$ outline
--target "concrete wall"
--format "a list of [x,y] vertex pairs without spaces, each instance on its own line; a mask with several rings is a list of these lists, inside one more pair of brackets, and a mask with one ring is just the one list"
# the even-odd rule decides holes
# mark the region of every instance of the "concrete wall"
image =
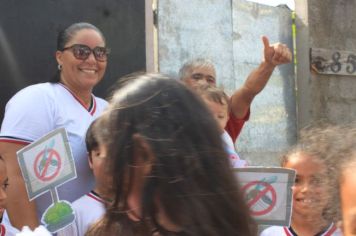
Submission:
[[328,75],[322,75],[314,73],[310,73],[309,66],[309,56],[308,52],[309,48],[322,48],[331,50],[356,51],[356,28],[354,27],[356,19],[356,0],[302,0],[296,2],[297,24],[297,56],[299,64],[298,68],[298,100],[299,120],[299,126],[302,127],[311,122],[321,119],[334,123],[346,123],[356,120],[356,80],[355,76]]
[[[158,60],[160,72],[166,73],[176,76],[181,65],[187,60],[197,57],[207,57],[213,60],[216,66],[218,84],[223,85],[226,91],[230,94],[244,82],[248,75],[261,61],[263,45],[261,35],[266,34],[272,42],[280,41],[292,48],[291,13],[289,9],[270,7],[241,0],[211,0],[207,1],[195,0],[163,0],[158,2]],[[244,128],[237,143],[237,148],[242,157],[249,160],[250,164],[257,165],[278,165],[278,155],[296,141],[296,121],[293,64],[282,66],[275,70],[266,88],[255,100],[251,108],[251,116]]]
[[[296,108],[293,64],[279,66],[272,75],[269,82],[264,90],[255,99],[251,107],[251,118],[244,128],[238,141],[237,146],[239,152],[254,165],[279,165],[279,155],[292,144],[296,142]],[[235,79],[235,88],[240,87],[251,71],[258,66],[261,61],[263,46],[261,39],[261,35],[269,36],[270,42],[283,42],[292,48],[292,26],[291,11],[283,7],[271,7],[241,0],[234,0],[233,3],[234,69]]]

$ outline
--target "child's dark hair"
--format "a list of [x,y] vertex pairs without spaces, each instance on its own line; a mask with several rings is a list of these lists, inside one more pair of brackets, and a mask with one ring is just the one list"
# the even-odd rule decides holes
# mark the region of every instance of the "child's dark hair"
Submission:
[[[219,127],[208,109],[197,95],[178,81],[159,74],[150,74],[139,76],[118,89],[112,98],[109,106],[107,128],[110,130],[108,164],[111,168],[110,172],[113,176],[115,196],[102,221],[88,231],[87,235],[152,235],[150,228],[162,229],[157,218],[157,202],[155,196],[159,196],[161,206],[172,223],[180,227],[187,236],[239,235],[250,236],[255,235],[255,227],[241,193],[236,177],[232,171],[221,141]],[[138,224],[128,219],[127,214],[128,209],[127,199],[134,177],[130,167],[135,165],[133,155],[135,151],[133,137],[138,134],[151,147],[154,156],[151,172],[144,181],[141,200],[142,212],[141,220]]]
[[98,148],[100,144],[105,144],[108,133],[104,126],[105,120],[106,122],[105,111],[101,116],[94,120],[88,128],[85,139],[86,146],[89,157],[91,160],[91,156],[90,153],[94,150]]
[[98,120],[94,120],[88,128],[86,135],[85,140],[87,151],[90,154],[93,150],[97,149],[99,145],[95,131],[95,125],[97,121]]
[[323,123],[316,123],[304,128],[300,132],[300,137],[298,143],[287,151],[281,158],[281,166],[284,168],[294,154],[304,154],[312,161],[319,162],[325,166],[326,178],[323,179],[327,184],[329,196],[323,196],[328,198],[328,205],[324,208],[323,216],[327,221],[337,222],[340,218],[338,191],[335,187],[337,184],[337,172],[340,152],[337,143],[344,139],[339,135],[343,132],[341,126],[337,126],[321,122]]
[[230,110],[230,100],[229,98],[224,91],[224,90],[212,85],[208,84],[204,84],[197,86],[195,89],[196,92],[204,98],[208,99],[210,101],[223,105],[227,105],[228,111]]

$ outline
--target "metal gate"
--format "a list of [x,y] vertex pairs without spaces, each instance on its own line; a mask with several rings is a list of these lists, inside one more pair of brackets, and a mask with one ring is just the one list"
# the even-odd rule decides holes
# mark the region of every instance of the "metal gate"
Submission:
[[[263,46],[261,35],[269,36],[270,42],[282,42],[286,44],[292,49],[293,45],[292,34],[292,24],[291,11],[285,7],[271,7],[241,0],[158,0],[158,62],[160,72],[177,76],[180,66],[187,60],[198,57],[206,57],[214,61],[217,71],[217,81],[230,94],[244,82],[250,72],[261,62]],[[294,73],[293,64],[279,66],[274,72],[267,86],[255,99],[252,105],[250,119],[246,124],[236,144],[238,152],[253,165],[278,165],[278,155],[296,141],[296,111]]]

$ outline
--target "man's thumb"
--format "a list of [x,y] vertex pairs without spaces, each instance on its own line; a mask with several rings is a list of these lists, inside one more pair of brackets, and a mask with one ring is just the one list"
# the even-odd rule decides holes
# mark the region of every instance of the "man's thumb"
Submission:
[[265,50],[266,49],[270,47],[269,40],[266,36],[262,36],[262,40],[264,45]]

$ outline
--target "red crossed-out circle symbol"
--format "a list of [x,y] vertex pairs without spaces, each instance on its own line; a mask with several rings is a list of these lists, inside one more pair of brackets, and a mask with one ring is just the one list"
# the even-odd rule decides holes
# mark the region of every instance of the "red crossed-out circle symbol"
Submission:
[[[275,190],[272,185],[263,181],[253,181],[248,183],[244,186],[242,188],[243,191],[245,196],[250,196],[248,197],[247,198],[247,204],[250,210],[251,215],[255,216],[259,216],[264,215],[270,212],[276,204],[277,195]],[[271,201],[263,205],[262,209],[255,207],[259,201],[263,200],[262,199],[268,197],[266,196],[270,195],[271,199],[267,198]],[[260,186],[264,188],[261,190],[257,190],[257,186]]]
[[[43,181],[49,181],[55,178],[59,173],[60,167],[61,169],[61,160],[59,155],[57,151],[53,149],[49,148],[50,149],[43,150],[39,153],[37,155],[35,159],[34,168],[34,170],[36,177]],[[44,154],[46,150],[47,156],[47,158]],[[53,162],[56,163],[54,166]]]

